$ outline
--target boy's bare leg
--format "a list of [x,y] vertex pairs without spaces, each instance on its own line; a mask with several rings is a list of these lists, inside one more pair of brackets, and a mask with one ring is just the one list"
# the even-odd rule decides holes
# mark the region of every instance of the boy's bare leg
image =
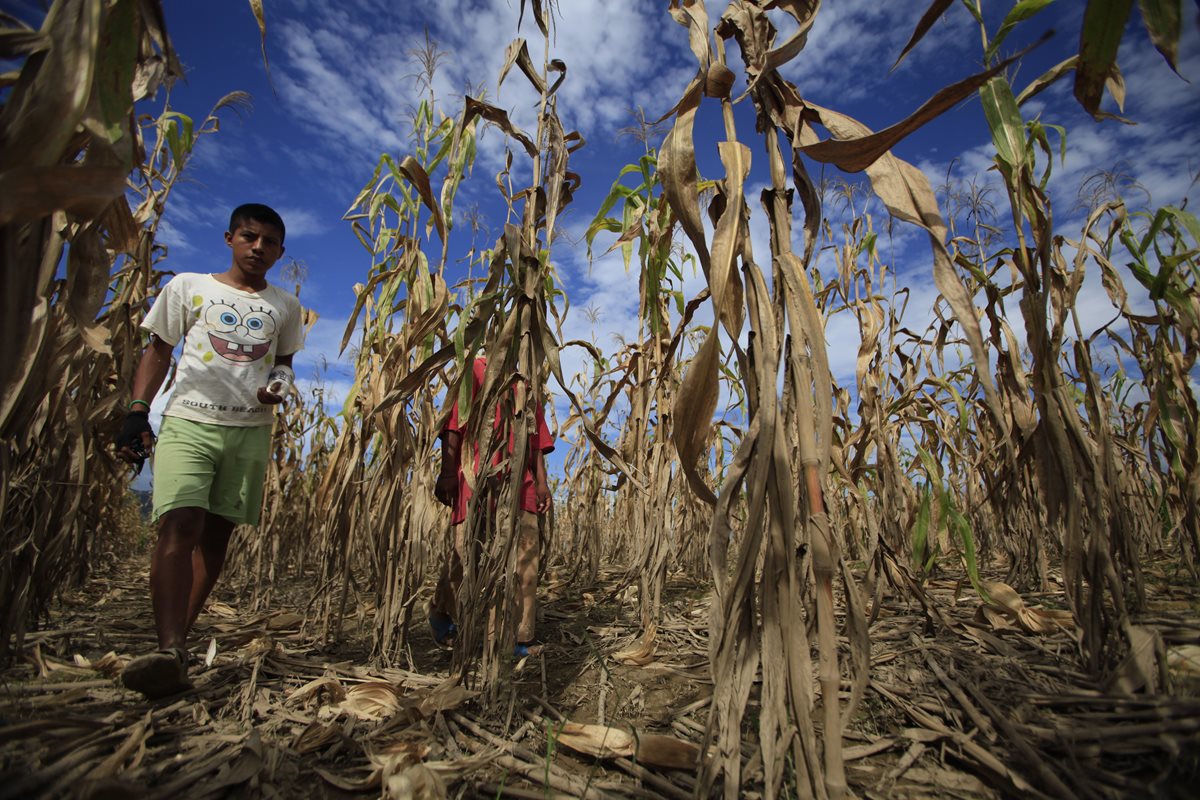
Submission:
[[531,512],[522,511],[521,517],[516,568],[518,581],[515,601],[518,618],[517,643],[527,643],[535,641],[536,611],[536,598],[540,548],[538,516]]
[[205,512],[205,523],[203,532],[198,545],[192,550],[192,574],[187,623],[185,634],[192,629],[223,568],[230,539],[235,526],[234,522],[210,512]]
[[430,607],[432,613],[438,615],[439,619],[452,620],[456,613],[456,596],[463,577],[463,564],[461,556],[463,551],[465,525],[461,523],[453,527],[453,546],[445,557]]
[[151,561],[150,578],[151,596],[159,647],[163,649],[185,647],[193,572],[193,553],[203,536],[207,511],[197,506],[169,510],[159,518],[158,539]]
[[443,647],[452,646],[458,635],[458,629],[455,620],[457,613],[457,594],[463,578],[462,548],[464,540],[465,525],[460,523],[452,526],[453,544],[444,558],[436,587],[430,602],[428,620],[435,643]]
[[122,681],[126,687],[153,699],[164,697],[186,690],[192,686],[187,677],[186,636],[188,624],[189,598],[192,590],[193,568],[193,553],[204,535],[206,510],[195,507],[172,509],[161,515],[158,524],[158,539],[151,559],[150,586],[159,651],[141,655],[131,660],[122,671]]

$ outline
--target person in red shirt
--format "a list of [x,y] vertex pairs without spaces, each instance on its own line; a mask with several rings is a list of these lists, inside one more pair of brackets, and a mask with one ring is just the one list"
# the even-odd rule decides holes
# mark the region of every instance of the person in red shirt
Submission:
[[[536,432],[530,439],[520,495],[521,516],[516,570],[518,581],[515,604],[519,618],[514,655],[519,658],[536,651],[535,637],[537,580],[539,565],[539,517],[551,507],[551,497],[546,475],[545,454],[553,451],[555,441],[546,424],[542,408],[536,410]],[[435,486],[435,497],[452,509],[451,523],[454,531],[454,546],[444,565],[430,606],[429,621],[436,643],[449,646],[458,632],[453,620],[456,608],[456,595],[464,574],[462,558],[466,543],[465,522],[471,493],[462,468],[462,444],[466,427],[456,402],[441,434],[442,454],[441,470]],[[484,379],[486,360],[481,357],[473,361],[472,403]],[[499,404],[495,410],[494,429],[501,436],[505,428]],[[475,469],[479,468],[479,453],[475,452]],[[509,433],[508,452],[512,452],[512,439]]]

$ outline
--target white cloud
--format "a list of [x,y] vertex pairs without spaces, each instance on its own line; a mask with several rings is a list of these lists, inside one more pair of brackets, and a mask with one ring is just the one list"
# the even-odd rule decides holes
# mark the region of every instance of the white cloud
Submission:
[[[528,9],[521,30],[517,30],[515,8],[508,0],[466,0],[428,5],[423,18],[383,3],[364,0],[300,19],[281,17],[274,25],[274,36],[283,43],[273,61],[280,96],[298,123],[338,148],[374,158],[380,153],[409,150],[410,118],[420,99],[416,54],[424,45],[424,25],[444,54],[432,84],[444,112],[454,114],[467,87],[484,89],[488,101],[508,111],[514,124],[534,134],[537,94],[517,67],[512,68],[498,93],[495,83],[510,40],[525,37],[533,64],[540,70],[546,47]],[[549,57],[565,59],[569,70],[557,96],[564,127],[581,131],[586,138],[607,137],[628,122],[631,108],[640,103],[656,114],[667,109],[664,98],[678,93],[693,72],[684,36],[661,36],[675,28],[664,10],[648,4],[576,0],[558,7]],[[493,173],[502,163],[505,140],[493,133],[480,139],[480,161]],[[516,159],[515,176],[528,168],[523,159]],[[672,86],[664,93],[664,75]]]
[[302,398],[302,402],[311,403],[320,398],[324,405],[325,414],[332,416],[340,413],[353,385],[353,381],[347,379],[331,378],[327,376],[316,378],[301,378],[298,374],[295,388]]
[[[653,77],[655,67],[664,63],[671,46],[660,41],[659,34],[669,22],[665,12],[648,4],[605,2],[601,0],[576,0],[560,5],[550,45],[550,57],[565,59],[569,71],[559,91],[559,108],[565,127],[591,131],[602,130],[626,123],[628,108],[613,98],[629,96],[629,90]],[[514,7],[506,0],[462,4],[444,3],[434,5],[437,32],[454,57],[448,65],[449,74],[458,78],[458,85],[484,82],[500,107],[514,109],[516,122],[530,128],[536,94],[525,77],[514,66],[497,95],[494,81],[503,62],[508,42],[519,36],[526,39],[533,65],[539,70],[545,56],[544,41],[528,9],[520,32],[516,29]]]
[[215,135],[209,134],[199,137],[184,172],[185,180],[200,172],[218,172],[228,175],[232,174],[247,179],[255,178],[254,174],[247,165],[239,150],[238,141],[247,135],[243,125],[231,126],[232,122],[244,122],[243,118],[229,109],[220,114],[222,121],[221,131]]
[[186,235],[168,219],[164,218],[160,222],[155,242],[166,246],[172,255],[184,255],[195,251],[195,247],[191,243]]
[[320,235],[330,228],[328,217],[306,209],[282,206],[276,209],[284,221],[286,228],[289,243],[295,238]]
[[345,10],[322,16],[323,27],[313,27],[291,20],[284,20],[280,25],[279,34],[287,54],[276,78],[281,97],[291,108],[298,122],[343,149],[370,155],[402,147],[405,139],[398,132],[401,110],[384,101],[389,95],[388,84],[397,79],[396,72],[402,66],[395,48],[399,39],[394,35],[378,34],[350,21]]
[[164,218],[175,224],[193,227],[216,225],[222,231],[228,218],[228,211],[221,218],[221,212],[215,209],[211,202],[195,198],[196,193],[194,187],[186,183],[173,189],[165,208]]
[[303,350],[299,351],[296,356],[296,369],[298,375],[304,370],[323,372],[327,371],[333,374],[352,374],[354,365],[351,352],[361,337],[357,332],[352,336],[345,353],[339,354],[339,350],[347,322],[346,318],[332,319],[322,317],[315,323],[306,336]]
[[[913,32],[917,18],[915,5],[907,3],[882,3],[875,0],[845,0],[837,3],[823,4],[810,31],[805,49],[779,71],[781,75],[796,84],[802,94],[820,102],[836,101],[842,104],[877,94],[882,84],[934,62],[943,64],[948,56],[964,56],[977,40],[970,37],[974,23],[965,10],[954,3],[898,67],[896,75],[889,75],[890,68]],[[912,94],[912,90],[891,88],[887,99],[893,104],[896,90]]]

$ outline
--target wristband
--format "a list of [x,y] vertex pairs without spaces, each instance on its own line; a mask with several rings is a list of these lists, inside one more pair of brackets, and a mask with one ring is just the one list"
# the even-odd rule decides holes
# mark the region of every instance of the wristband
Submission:
[[129,403],[128,408],[129,412],[134,410],[134,406],[139,404],[145,407],[147,412],[151,409],[150,403],[144,400],[139,399],[135,399]]

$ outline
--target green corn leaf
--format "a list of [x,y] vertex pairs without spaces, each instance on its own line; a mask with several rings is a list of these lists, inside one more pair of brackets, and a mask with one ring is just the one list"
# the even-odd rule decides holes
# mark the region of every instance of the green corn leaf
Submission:
[[139,27],[136,23],[136,3],[132,0],[119,0],[109,10],[101,37],[98,53],[95,76],[95,85],[106,135],[112,143],[123,137],[133,103],[132,84],[138,57],[138,35]]
[[[682,272],[682,267],[673,260],[667,259],[667,267],[671,275],[678,281],[682,283],[684,279]],[[669,252],[669,242],[666,243],[668,254]],[[685,258],[691,259],[690,255]]]
[[1008,80],[1001,76],[995,76],[979,90],[985,116],[999,160],[1016,174],[1020,172],[1027,166],[1026,146],[1023,121]]
[[988,600],[988,595],[980,580],[974,535],[970,523],[958,510],[954,505],[949,492],[946,496],[948,501],[944,507],[947,514],[947,524],[952,533],[956,535],[962,546],[961,554],[970,582],[981,598]]
[[342,410],[340,414],[348,423],[352,423],[358,413],[356,406],[356,399],[361,387],[361,377],[356,379],[347,392],[346,400],[344,401]]
[[167,120],[167,134],[168,146],[171,151],[173,160],[178,168],[182,168],[190,154],[195,142],[194,123],[191,117],[177,112],[169,112],[163,115],[163,119]]
[[434,133],[431,139],[440,143],[434,157],[425,167],[427,173],[432,174],[439,164],[446,158],[454,144],[456,139],[452,134],[454,130],[454,121],[450,118],[445,118]]
[[1171,217],[1190,233],[1194,242],[1200,246],[1200,222],[1195,215],[1182,209],[1172,206],[1166,206],[1161,210],[1167,215]]
[[1038,120],[1032,120],[1027,125],[1031,142],[1039,146],[1046,156],[1046,166],[1039,181],[1039,186],[1044,192],[1052,173],[1053,153],[1047,131],[1053,131],[1058,133],[1060,142],[1059,153],[1060,161],[1065,163],[1066,149],[1066,129],[1062,126],[1042,123]]
[[383,255],[388,253],[396,232],[393,228],[382,228],[377,237],[374,249],[376,255]]
[[368,219],[374,222],[378,216],[382,207],[386,200],[390,199],[389,195],[380,193],[373,196],[370,201],[368,208]]
[[918,445],[916,447],[918,455],[925,469],[928,479],[940,493],[943,490],[942,485],[942,472],[939,464],[927,450]]
[[978,25],[983,27],[985,23],[981,11],[976,2],[971,2],[968,0],[964,0],[963,5],[975,19]]
[[1087,112],[1098,118],[1104,116],[1098,111],[1105,84],[1113,72],[1121,39],[1132,8],[1133,0],[1089,0],[1085,9],[1074,91],[1075,97]]
[[1150,288],[1150,297],[1155,300],[1160,300],[1167,296],[1169,286],[1174,273],[1174,268],[1180,259],[1165,257],[1160,253],[1159,256],[1159,271],[1155,276],[1152,284]]
[[927,554],[930,539],[929,534],[932,491],[930,486],[926,483],[911,534],[912,566],[924,574],[934,558],[932,553]]
[[344,218],[349,218],[351,212],[367,201],[380,177],[381,172],[384,166],[384,161],[387,157],[383,156],[377,164],[371,179],[364,186],[349,207]]
[[1155,47],[1163,56],[1173,70],[1177,70],[1178,45],[1181,32],[1181,0],[1138,0],[1143,23]]
[[1013,7],[1005,18],[992,41],[985,52],[984,60],[985,64],[990,64],[1007,36],[1016,25],[1034,16],[1050,4],[1054,0],[1020,0]]

